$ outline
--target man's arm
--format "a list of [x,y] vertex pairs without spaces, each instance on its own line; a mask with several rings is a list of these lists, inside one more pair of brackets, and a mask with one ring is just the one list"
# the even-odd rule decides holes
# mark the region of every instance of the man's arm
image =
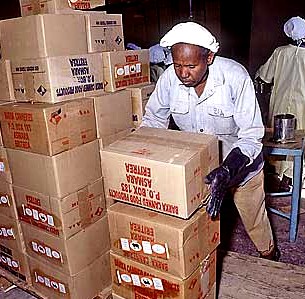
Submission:
[[258,167],[261,167],[263,162],[261,153],[262,149],[262,144],[261,140],[264,134],[264,127],[262,122],[260,110],[256,99],[254,87],[251,79],[247,74],[238,78],[238,80],[232,82],[234,106],[234,119],[239,129],[238,134],[238,139],[233,145],[233,147],[219,167],[210,172],[205,178],[205,182],[211,186],[211,198],[206,208],[207,212],[212,218],[216,217],[220,211],[221,205],[228,189],[239,185],[247,176],[252,171],[256,171]]
[[250,160],[249,165],[258,157],[262,150],[262,139],[264,135],[265,131],[262,119],[260,108],[257,101],[254,86],[250,76],[246,76],[244,80],[238,84],[235,91],[234,98],[234,120],[239,129],[238,134],[238,140],[233,144],[233,148],[235,147],[239,147],[242,153],[247,156]]

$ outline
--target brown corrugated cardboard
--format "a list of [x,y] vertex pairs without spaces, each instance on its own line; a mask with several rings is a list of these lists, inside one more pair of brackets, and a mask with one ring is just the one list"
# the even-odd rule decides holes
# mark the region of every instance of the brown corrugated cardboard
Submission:
[[112,293],[112,299],[124,299],[124,298],[114,293]]
[[5,216],[1,214],[0,215],[0,244],[9,248],[16,250],[20,252],[24,252],[25,249],[24,242],[20,225],[19,221],[16,219]]
[[18,101],[31,101],[55,103],[71,99],[101,95],[104,91],[102,65],[102,53],[87,54],[51,57],[47,58],[20,60],[11,63],[15,96]]
[[36,15],[18,18],[8,19],[1,21],[1,51],[3,59],[10,59],[12,63],[14,60],[27,59],[56,56],[83,54],[87,53],[87,43],[85,23],[85,17],[81,15],[72,14],[70,15],[48,14],[42,15]]
[[52,157],[13,149],[6,149],[13,179],[14,185],[21,187],[54,197],[62,198],[85,187],[102,176],[100,161],[98,140],[81,145],[68,151],[63,152]]
[[113,299],[112,296],[112,291],[111,284],[110,286],[104,289],[100,292],[98,297],[96,298],[101,299]]
[[105,253],[81,271],[75,275],[71,276],[66,275],[61,272],[59,272],[57,268],[50,267],[44,263],[39,262],[38,260],[29,257],[29,261],[33,287],[47,298],[58,299],[66,298],[69,299],[91,299],[98,295],[100,291],[110,286],[111,282],[109,259],[109,253]]
[[27,257],[24,252],[21,252],[13,248],[10,248],[1,244],[1,240],[0,242],[0,267],[4,270],[13,275],[19,279],[25,281],[29,284],[31,284],[29,266]]
[[[105,147],[114,142],[120,139],[125,137],[134,131],[134,128],[130,128],[108,136],[104,136],[103,138],[98,139],[99,141],[99,145],[101,150]],[[102,152],[101,153],[102,155]]]
[[0,180],[6,182],[13,184],[12,183],[12,176],[9,161],[8,162],[7,150],[2,146],[0,146]]
[[185,220],[122,203],[116,203],[108,209],[108,215],[110,231],[111,247],[112,252],[159,270],[174,275],[183,279],[187,278],[199,265],[206,256],[216,249],[220,242],[220,228],[218,220],[212,221],[203,208],[195,213],[189,220]]
[[20,3],[21,13],[22,16],[26,16],[36,14],[44,14],[49,13],[53,14],[64,13],[72,13],[78,9],[90,9],[99,6],[105,5],[105,0],[65,0],[19,0]]
[[216,253],[215,251],[205,260],[202,263],[189,277],[184,280],[172,275],[161,272],[152,268],[122,257],[111,252],[110,258],[113,288],[113,292],[126,299],[132,299],[136,298],[143,299],[168,299],[173,298],[177,299],[194,298],[205,298],[213,286],[216,280]]
[[14,197],[13,188],[12,184],[8,183],[4,181],[0,180],[0,215],[3,215],[17,220],[18,218],[16,206]]
[[27,16],[37,14],[45,14],[50,13],[54,14],[57,13],[61,13],[66,10],[74,12],[73,11],[69,6],[69,4],[68,0],[19,0],[20,4],[21,15],[24,17]]
[[11,65],[9,60],[1,60],[0,63],[0,100],[6,101],[6,102],[15,100],[13,84],[12,78]]
[[21,223],[27,254],[32,257],[46,264],[55,266],[60,271],[66,274],[71,275],[76,274],[102,255],[110,250],[109,235],[109,228],[107,218],[107,215],[95,223],[83,229],[68,239],[65,240],[26,223]]
[[49,104],[37,103],[33,104],[27,103],[14,103],[7,105],[0,106],[0,116],[2,135],[4,146],[8,148],[18,149],[52,156],[59,153],[73,148],[79,145],[92,141],[96,139],[96,132],[95,117],[93,99],[87,98],[83,98],[56,104]]
[[74,9],[84,10],[85,9],[91,9],[96,8],[96,7],[105,5],[105,0],[68,0],[69,2],[69,6]]
[[[3,146],[2,131],[1,126],[0,129],[0,146]],[[0,106],[5,105],[9,103],[11,103],[11,101],[0,101]]]
[[87,38],[88,44],[88,52],[116,51],[124,51],[124,40],[122,18],[122,14],[106,14],[99,12],[90,12],[85,15],[86,17]]
[[103,68],[105,84],[105,92],[112,92],[124,89],[128,87],[138,86],[150,82],[149,56],[149,52],[146,48],[142,50],[114,51],[110,52],[103,52]]
[[209,135],[175,131],[163,129],[145,128],[141,127],[126,137],[111,144],[102,150],[101,155],[106,197],[140,206],[183,218],[188,218],[206,199],[209,194],[208,188],[203,179],[208,173],[218,165],[218,142],[215,136]]
[[122,90],[114,93],[106,93],[98,97],[94,97],[94,103],[96,120],[97,132],[97,138],[103,139],[109,136],[114,135],[122,131],[127,130],[133,128],[132,115],[132,111],[131,92],[126,90]]
[[22,188],[21,187],[13,186],[16,203],[20,220],[56,236],[67,239],[82,230],[101,219],[106,213],[104,191],[102,177],[95,182],[61,199],[55,198]]
[[155,88],[155,82],[150,84],[138,87],[130,88],[127,89],[131,90],[132,101],[132,114],[133,120],[135,127],[138,127],[142,121],[143,116],[145,112],[145,107],[147,103],[150,96],[154,90]]

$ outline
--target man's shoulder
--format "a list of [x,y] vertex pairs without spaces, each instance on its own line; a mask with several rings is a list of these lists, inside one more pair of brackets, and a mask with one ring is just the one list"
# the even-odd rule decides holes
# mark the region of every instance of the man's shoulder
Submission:
[[236,75],[243,76],[248,76],[248,72],[246,68],[240,63],[232,59],[220,56],[216,56],[214,61],[211,67],[215,69],[217,72],[221,73],[226,76],[232,76]]

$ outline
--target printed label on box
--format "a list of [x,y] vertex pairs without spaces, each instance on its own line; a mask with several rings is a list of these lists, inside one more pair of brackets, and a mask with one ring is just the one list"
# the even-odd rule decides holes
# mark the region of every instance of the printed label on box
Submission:
[[124,238],[120,238],[121,246],[123,251],[133,251],[138,253],[142,253],[160,258],[167,259],[169,259],[169,252],[168,247],[166,243],[163,244],[150,242],[148,241],[138,241],[130,239]]
[[61,294],[66,294],[68,293],[68,289],[65,285],[65,284],[50,276],[48,276],[42,273],[40,273],[36,270],[37,271],[34,271],[35,282],[40,284]]
[[128,284],[140,287],[154,289],[163,291],[164,290],[162,282],[163,281],[159,278],[154,277],[146,275],[147,276],[135,274],[129,274],[125,272],[118,270],[117,271],[117,275],[118,281],[120,284],[125,283],[123,284]]

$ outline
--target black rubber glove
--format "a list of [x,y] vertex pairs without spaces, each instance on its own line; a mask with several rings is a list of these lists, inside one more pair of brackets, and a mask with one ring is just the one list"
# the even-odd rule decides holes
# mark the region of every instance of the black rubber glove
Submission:
[[223,200],[228,190],[232,185],[231,183],[241,170],[243,170],[250,161],[249,157],[245,156],[238,147],[232,150],[228,155],[222,164],[217,168],[213,170],[207,175],[205,179],[205,183],[211,185],[211,198],[207,205],[206,210],[209,215],[213,218],[217,217],[219,213],[221,206]]

